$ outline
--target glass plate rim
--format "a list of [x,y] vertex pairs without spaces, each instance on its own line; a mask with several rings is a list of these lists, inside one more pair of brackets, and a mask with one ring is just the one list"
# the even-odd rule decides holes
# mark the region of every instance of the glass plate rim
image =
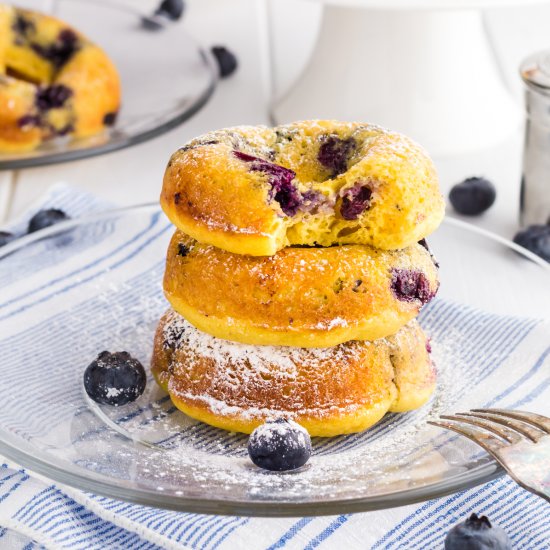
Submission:
[[[7,160],[0,160],[0,172],[5,171],[45,166],[85,159],[117,151],[143,143],[161,135],[175,128],[191,118],[207,103],[215,91],[219,78],[215,60],[208,50],[200,46],[194,36],[186,31],[181,31],[186,33],[188,37],[194,43],[198,53],[204,60],[209,72],[209,79],[208,86],[204,89],[190,108],[158,126],[139,132],[128,139],[116,142],[108,141],[104,144],[72,150],[57,152],[43,156],[19,158],[15,157]],[[129,10],[115,4],[106,4],[102,2],[89,2],[106,9],[113,9],[126,12]]]
[[[32,453],[20,450],[10,434],[3,434],[0,430],[0,453],[36,474],[52,481],[68,485],[76,489],[93,492],[107,497],[144,505],[184,512],[229,515],[241,515],[253,517],[292,517],[330,515],[371,511],[406,505],[441,497],[485,483],[504,475],[504,470],[493,460],[457,475],[450,479],[427,485],[381,495],[326,501],[289,502],[284,500],[246,502],[235,500],[212,500],[200,497],[171,496],[153,491],[113,485],[98,474],[90,472],[83,476],[76,468],[69,470],[60,467],[51,460],[35,457]],[[31,243],[81,225],[114,216],[161,210],[157,202],[112,209],[66,221],[22,237],[4,246],[0,253],[0,259]],[[550,274],[550,264],[522,247],[501,236],[463,221],[447,216],[442,223],[468,231],[497,242],[513,250],[534,262]]]

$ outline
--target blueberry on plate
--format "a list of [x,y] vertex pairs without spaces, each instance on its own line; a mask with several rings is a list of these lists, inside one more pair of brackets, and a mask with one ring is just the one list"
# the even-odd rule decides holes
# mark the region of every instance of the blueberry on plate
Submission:
[[518,232],[513,239],[515,243],[525,248],[549,262],[550,262],[550,225],[532,225]]
[[119,406],[136,400],[144,391],[146,384],[146,375],[144,367],[137,359],[133,358],[126,351],[111,353],[103,350],[98,356],[86,369],[84,375],[84,387],[91,399],[98,403]]
[[31,219],[28,226],[28,233],[32,233],[50,226],[62,221],[70,219],[68,215],[63,210],[52,208],[38,211]]
[[297,469],[304,465],[309,459],[312,452],[311,439],[307,431],[294,421],[284,418],[278,418],[273,420],[268,420],[253,431],[248,442],[248,453],[253,463],[261,468],[272,471],[284,471]]
[[16,238],[15,235],[9,232],[4,231],[0,231],[0,247],[1,247],[7,244]]
[[236,69],[238,65],[237,59],[235,55],[226,48],[222,46],[212,46],[211,51],[216,60],[218,64],[219,72],[221,78],[225,78],[231,75]]
[[479,177],[472,177],[466,179],[462,182],[455,185],[451,190],[449,196],[450,201],[454,209],[460,214],[474,216],[482,213],[492,206],[496,198],[496,190],[493,184],[485,178]]
[[500,527],[491,525],[489,519],[485,516],[478,517],[474,512],[469,518],[451,528],[446,537],[444,546],[445,550],[512,550],[511,542],[505,531]]

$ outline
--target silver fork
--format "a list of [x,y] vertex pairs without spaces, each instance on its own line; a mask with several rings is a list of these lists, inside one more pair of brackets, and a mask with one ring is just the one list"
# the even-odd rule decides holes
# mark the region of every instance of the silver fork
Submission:
[[500,409],[473,409],[469,412],[443,415],[438,419],[427,423],[451,430],[467,437],[477,443],[493,457],[519,485],[550,502],[550,418],[537,414],[523,411]]

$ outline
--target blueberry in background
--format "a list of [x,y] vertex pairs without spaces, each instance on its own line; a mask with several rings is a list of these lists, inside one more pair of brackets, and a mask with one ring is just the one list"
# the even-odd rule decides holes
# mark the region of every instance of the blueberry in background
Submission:
[[0,231],[0,247],[4,246],[16,238],[15,235],[9,232],[4,231]]
[[445,539],[444,550],[512,550],[512,544],[507,534],[501,527],[493,526],[486,516],[479,517],[474,512],[469,518],[450,529]]
[[448,197],[454,209],[460,214],[472,216],[481,214],[491,207],[495,201],[496,197],[496,190],[493,184],[487,179],[480,177],[471,177],[453,186]]
[[155,12],[155,15],[159,15],[164,16],[169,19],[173,21],[179,20],[183,14],[185,7],[184,0],[163,0]]
[[143,28],[153,31],[158,31],[166,27],[167,21],[175,22],[181,18],[185,10],[185,4],[183,0],[163,0],[152,15],[145,15],[141,17],[141,24]]
[[253,431],[248,442],[248,453],[253,463],[260,468],[272,471],[284,471],[293,470],[301,467],[309,460],[312,450],[310,437],[307,431],[294,421],[284,418],[278,418],[273,420],[268,420]]
[[28,233],[32,233],[66,220],[71,219],[63,210],[52,208],[38,211],[31,219],[28,226]]
[[135,401],[144,391],[146,384],[146,373],[142,364],[125,351],[111,353],[103,350],[98,356],[86,369],[84,375],[84,388],[91,399],[98,403],[119,406]]
[[548,262],[550,262],[550,225],[532,225],[519,231],[512,241],[539,256]]
[[213,46],[211,49],[211,53],[215,58],[218,64],[219,72],[221,78],[225,78],[231,75],[237,68],[238,64],[236,56],[226,48],[223,46]]

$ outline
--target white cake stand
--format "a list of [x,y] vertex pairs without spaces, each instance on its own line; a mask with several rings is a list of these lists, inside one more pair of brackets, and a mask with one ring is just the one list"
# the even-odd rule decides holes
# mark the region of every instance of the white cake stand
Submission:
[[434,155],[459,154],[497,144],[517,129],[521,113],[502,80],[484,25],[482,8],[522,3],[517,0],[316,0],[324,4],[316,46],[305,69],[297,81],[285,95],[272,104],[271,114],[275,122],[312,118],[329,118],[370,121],[404,132],[420,142]]

